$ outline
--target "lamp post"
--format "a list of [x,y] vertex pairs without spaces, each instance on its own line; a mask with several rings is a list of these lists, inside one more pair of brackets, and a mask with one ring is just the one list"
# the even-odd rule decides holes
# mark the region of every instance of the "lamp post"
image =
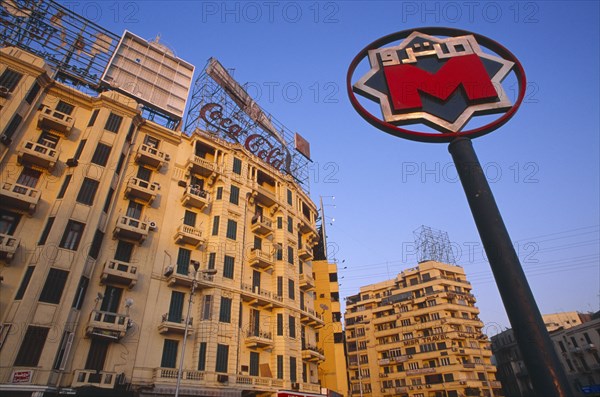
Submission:
[[[178,370],[177,374],[176,387],[174,397],[178,397],[182,375],[188,331],[192,304],[192,300],[198,283],[196,277],[199,272],[200,262],[196,261],[191,261],[194,271],[192,283],[189,298],[187,312],[185,320],[185,324],[182,348]],[[216,273],[216,269],[206,269],[200,272],[202,274],[212,275]]]

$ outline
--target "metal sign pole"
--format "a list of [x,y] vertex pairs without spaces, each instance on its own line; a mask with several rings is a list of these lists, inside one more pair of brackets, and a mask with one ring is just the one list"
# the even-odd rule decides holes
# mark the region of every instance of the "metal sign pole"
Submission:
[[572,394],[569,385],[530,288],[490,188],[469,138],[461,137],[451,141],[448,149],[452,156],[486,253],[517,342],[537,396],[549,397],[551,396],[566,397]]

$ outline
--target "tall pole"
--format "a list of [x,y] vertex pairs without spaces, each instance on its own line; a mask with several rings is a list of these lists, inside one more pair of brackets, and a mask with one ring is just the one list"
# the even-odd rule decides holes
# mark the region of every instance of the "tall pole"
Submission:
[[184,334],[183,338],[182,349],[180,356],[179,366],[177,375],[176,386],[174,397],[179,397],[179,392],[184,362],[185,351],[187,339],[190,316],[192,304],[193,294],[194,296],[197,281],[196,278],[199,269],[195,269],[193,278],[191,288],[188,304],[187,312],[185,320]]
[[536,303],[490,188],[474,150],[470,139],[462,137],[454,140],[449,144],[449,152],[451,153],[487,256],[518,345],[529,373],[536,396],[543,397],[566,397],[571,395],[567,380]]

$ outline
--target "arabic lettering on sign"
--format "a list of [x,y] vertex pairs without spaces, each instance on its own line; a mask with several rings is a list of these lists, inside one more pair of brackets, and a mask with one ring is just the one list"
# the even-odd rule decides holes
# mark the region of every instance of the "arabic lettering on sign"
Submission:
[[224,110],[222,105],[215,103],[208,103],[201,108],[200,112],[200,116],[206,123],[224,134],[230,139],[236,142],[243,144],[246,149],[266,163],[279,170],[283,170],[288,171],[291,159],[289,153],[283,144],[274,138],[269,139],[268,135],[263,135],[256,133],[250,133],[236,123],[230,118],[224,116]]

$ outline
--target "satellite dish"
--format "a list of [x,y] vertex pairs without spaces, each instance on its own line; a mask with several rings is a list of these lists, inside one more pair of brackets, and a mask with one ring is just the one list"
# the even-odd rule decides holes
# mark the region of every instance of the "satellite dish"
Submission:
[[325,311],[329,310],[329,307],[328,306],[324,304],[320,304],[320,308]]
[[130,307],[132,306],[134,302],[132,298],[127,298],[125,301],[125,307],[129,308]]

